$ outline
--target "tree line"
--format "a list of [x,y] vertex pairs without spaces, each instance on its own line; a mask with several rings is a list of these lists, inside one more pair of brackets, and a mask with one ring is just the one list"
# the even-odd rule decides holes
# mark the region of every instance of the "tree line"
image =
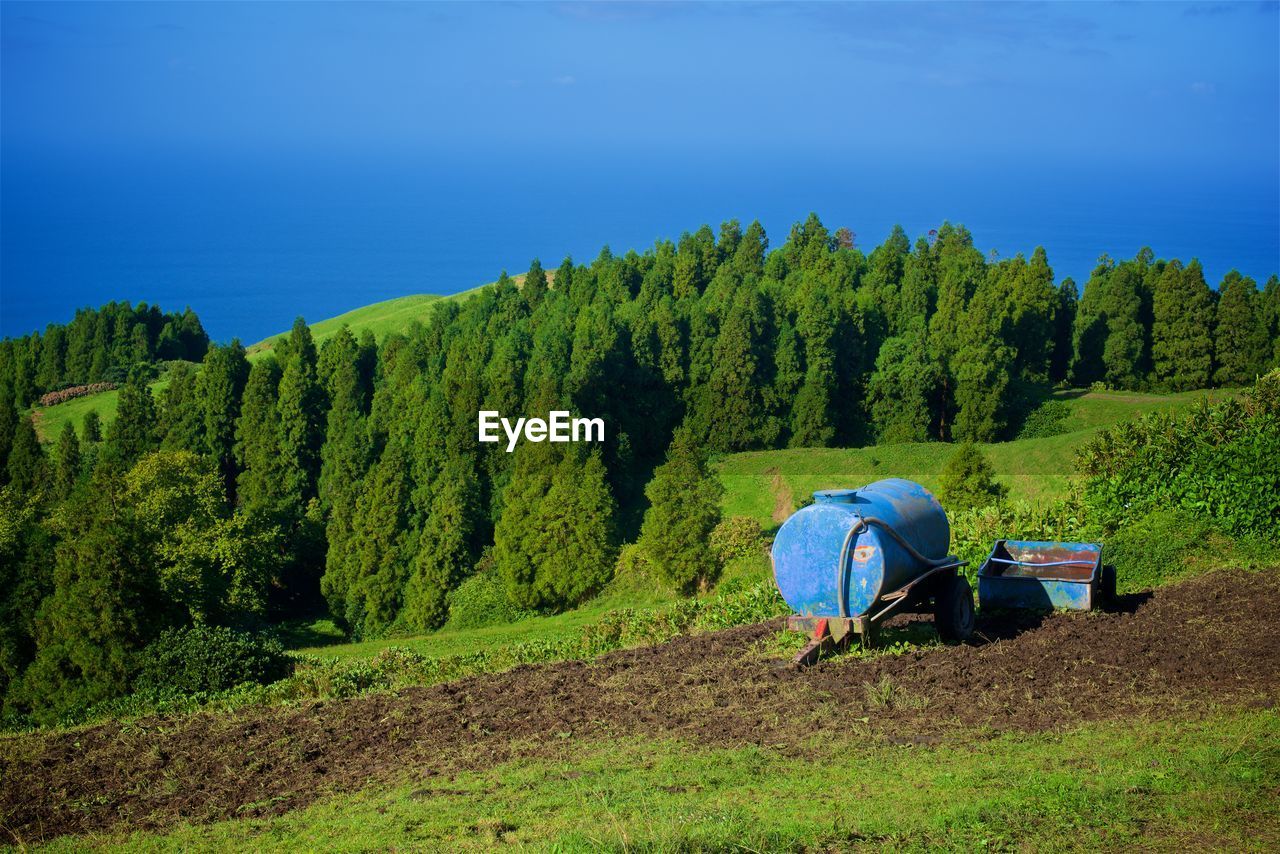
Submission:
[[81,308],[69,324],[50,323],[43,332],[0,341],[0,385],[12,403],[20,409],[32,404],[42,395],[69,387],[104,382],[122,382],[135,367],[171,360],[201,361],[208,347],[209,338],[195,312],[189,306],[181,313],[165,313],[156,306],[140,303],[135,307],[126,302],[111,302],[97,309]]
[[[484,560],[519,609],[556,610],[577,604],[609,582],[621,543],[636,541],[662,577],[691,590],[716,572],[706,541],[719,516],[718,487],[707,471],[707,455],[753,449],[935,440],[989,441],[1009,434],[1022,413],[1056,383],[1101,381],[1123,388],[1182,388],[1236,381],[1277,361],[1278,289],[1231,274],[1218,293],[1208,289],[1198,264],[1156,261],[1146,249],[1130,262],[1102,261],[1078,300],[1074,282],[1056,282],[1044,251],[1002,260],[982,254],[965,228],[948,224],[911,244],[901,227],[866,254],[846,228],[832,233],[812,214],[773,252],[758,221],[743,229],[735,220],[619,256],[606,248],[587,265],[567,259],[553,272],[534,260],[520,287],[507,275],[464,302],[440,302],[425,321],[381,341],[343,329],[318,347],[304,321],[253,360],[236,341],[169,365],[164,392],[153,396],[141,347],[119,353],[130,370],[105,436],[95,418],[43,449],[23,408],[43,386],[36,378],[52,333],[6,342],[0,356],[0,594],[0,684],[9,714],[51,718],[128,691],[139,651],[174,626],[205,625],[258,629],[280,618],[327,609],[355,638],[434,629],[448,618],[449,594]],[[513,452],[476,441],[476,416],[481,409],[540,416],[558,408],[606,420],[606,441],[599,445],[523,443]],[[173,355],[169,318],[147,341],[151,362]],[[96,379],[81,374],[65,331],[62,380]],[[1192,323],[1171,308],[1190,305]]]

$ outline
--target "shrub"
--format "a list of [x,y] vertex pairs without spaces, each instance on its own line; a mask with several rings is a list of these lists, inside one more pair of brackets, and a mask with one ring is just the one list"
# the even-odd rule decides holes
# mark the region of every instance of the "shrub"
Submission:
[[177,629],[169,629],[139,654],[139,673],[135,685],[143,692],[172,690],[187,694],[225,690],[246,683],[265,684],[287,676],[292,668],[292,661],[277,640],[271,637],[217,626],[198,625]]
[[1274,535],[1280,531],[1280,369],[1260,379],[1255,389],[1238,399],[1211,404],[1207,400],[1181,415],[1153,413],[1102,432],[1078,453],[1077,466],[1086,477],[1085,501],[1105,532],[1115,532],[1132,519],[1162,508],[1179,507],[1188,514],[1211,521],[1216,529],[1232,534]]
[[1170,582],[1187,573],[1189,558],[1210,534],[1210,526],[1202,519],[1178,509],[1162,509],[1135,519],[1108,539],[1103,550],[1104,561],[1116,567],[1118,589],[1122,592],[1140,590]]
[[486,554],[481,560],[476,572],[467,578],[448,594],[448,620],[445,627],[449,629],[471,629],[510,623],[531,616],[533,612],[522,609],[512,603],[507,595],[502,581],[494,570],[491,558]]
[[74,386],[49,392],[41,396],[38,402],[40,407],[50,407],[79,397],[91,395],[117,388],[116,383],[106,382]]
[[1065,401],[1052,399],[1044,402],[1029,414],[1023,424],[1018,434],[1018,439],[1042,438],[1060,435],[1066,432],[1065,423],[1070,414],[1070,407]]
[[940,477],[940,498],[957,509],[990,505],[996,502],[1003,496],[1005,488],[994,481],[994,471],[989,461],[975,443],[965,442],[958,446],[948,461]]
[[750,556],[756,554],[762,549],[764,541],[763,529],[755,518],[744,516],[734,516],[720,522],[712,531],[709,538],[710,547],[720,564],[724,565],[736,558]]

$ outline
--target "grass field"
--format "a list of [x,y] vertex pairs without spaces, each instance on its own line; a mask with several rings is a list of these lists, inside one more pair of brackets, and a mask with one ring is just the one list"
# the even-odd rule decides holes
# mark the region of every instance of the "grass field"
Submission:
[[[72,423],[78,434],[82,434],[83,419],[91,411],[97,411],[104,435],[107,427],[115,418],[118,406],[119,390],[110,390],[96,394],[78,398],[50,407],[34,407],[33,412],[37,434],[41,441],[47,443],[56,441],[67,422]],[[167,380],[163,378],[149,385],[154,396],[158,396],[167,385]]]
[[1267,710],[1219,712],[1186,720],[1133,720],[1071,728],[1061,733],[978,738],[961,745],[903,747],[858,738],[858,721],[851,721],[849,735],[782,752],[768,748],[704,749],[676,742],[621,740],[587,749],[567,740],[562,760],[504,762],[487,770],[436,777],[406,769],[403,785],[336,796],[276,818],[232,820],[123,837],[88,837],[50,846],[56,851],[116,844],[143,851],[212,850],[488,850],[499,843],[552,851],[713,850],[757,851],[883,848],[917,850],[1115,850],[1133,846],[1155,849],[1275,850],[1280,841],[1280,813],[1274,809],[1280,780],[1280,714]]
[[[452,295],[416,294],[392,299],[364,306],[334,317],[309,324],[314,339],[318,345],[346,326],[358,337],[367,329],[380,341],[391,332],[404,332],[415,322],[425,322],[436,305],[443,302],[460,301],[476,294],[490,283]],[[250,358],[270,350],[274,341],[289,333],[284,331],[247,347]],[[524,273],[510,277],[519,287],[524,281]],[[548,271],[548,280],[554,280],[554,271]]]
[[[856,486],[884,477],[904,477],[936,490],[939,477],[955,447],[946,443],[918,443],[850,449],[792,449],[733,454],[720,460],[715,468],[725,488],[723,511],[728,515],[746,515],[757,519],[768,529],[779,524],[775,518],[819,489]],[[1225,391],[1162,395],[1103,391],[1068,391],[1055,396],[1066,402],[1071,412],[1061,426],[1068,431],[1055,436],[989,444],[982,446],[997,474],[997,480],[1008,487],[1011,499],[1048,503],[1065,493],[1077,450],[1101,428],[1149,412],[1179,410],[1208,395],[1218,397],[1232,393]]]

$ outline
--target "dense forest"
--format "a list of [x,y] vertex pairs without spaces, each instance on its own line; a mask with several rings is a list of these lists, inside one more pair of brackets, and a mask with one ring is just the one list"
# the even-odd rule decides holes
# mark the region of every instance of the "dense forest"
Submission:
[[[732,221],[617,257],[607,247],[590,263],[547,271],[535,260],[519,288],[507,275],[469,299],[439,303],[424,323],[380,341],[344,330],[317,347],[305,322],[252,360],[238,342],[211,346],[194,314],[115,304],[0,346],[0,682],[6,716],[51,721],[130,690],[149,646],[173,630],[202,625],[254,631],[280,619],[326,609],[356,638],[435,629],[448,617],[449,593],[481,566],[496,576],[514,607],[552,611],[573,606],[609,582],[621,544],[638,540],[662,576],[690,590],[716,572],[706,541],[719,516],[707,456],[750,449],[1008,438],[1057,384],[1168,391],[1245,384],[1280,362],[1280,284],[1230,275],[1213,291],[1197,262],[1159,261],[1146,249],[1127,262],[1103,257],[1080,294],[1070,278],[1057,283],[1044,251],[1003,259],[983,254],[963,227],[945,225],[912,244],[901,228],[867,254],[847,228],[831,232],[812,215],[771,252],[761,225]],[[560,408],[606,421],[606,441],[599,445],[523,443],[514,451],[476,441],[477,411],[535,416]],[[42,445],[25,410],[45,392],[99,381],[120,382],[118,412],[103,434],[96,417]],[[160,369],[168,382],[157,397],[147,385]]]

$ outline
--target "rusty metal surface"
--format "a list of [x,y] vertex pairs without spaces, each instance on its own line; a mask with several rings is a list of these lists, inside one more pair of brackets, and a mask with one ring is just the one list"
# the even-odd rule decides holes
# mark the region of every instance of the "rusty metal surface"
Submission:
[[1055,608],[1090,610],[1099,604],[1102,560],[1102,545],[1095,543],[998,540],[978,573],[979,601],[982,607],[1006,607],[1045,610]]

